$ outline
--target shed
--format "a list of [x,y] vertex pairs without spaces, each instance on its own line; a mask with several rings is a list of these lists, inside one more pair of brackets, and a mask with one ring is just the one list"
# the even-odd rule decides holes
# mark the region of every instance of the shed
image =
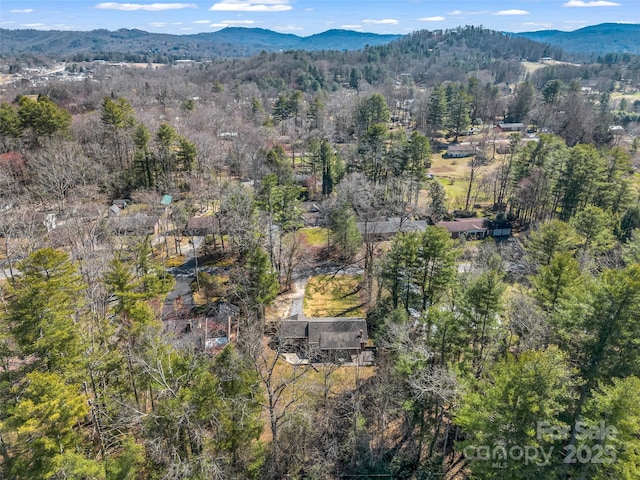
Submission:
[[112,201],[112,205],[116,206],[120,209],[124,209],[131,203],[130,200],[126,199],[115,199]]
[[109,209],[108,211],[108,215],[111,216],[117,216],[119,215],[121,210],[117,205],[113,204]]

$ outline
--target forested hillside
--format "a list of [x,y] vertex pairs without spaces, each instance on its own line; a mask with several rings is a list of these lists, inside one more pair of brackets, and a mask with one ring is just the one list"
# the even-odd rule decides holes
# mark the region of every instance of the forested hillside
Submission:
[[265,51],[270,52],[286,50],[357,50],[369,45],[385,44],[400,37],[399,35],[382,35],[342,30],[332,30],[307,37],[302,37],[256,28],[228,27],[215,32],[186,35],[176,35],[151,33],[135,29],[121,29],[116,31],[96,30],[87,32],[61,31],[17,30],[0,29],[0,55],[44,55],[50,58],[84,60],[103,59],[119,61],[166,63],[183,58],[202,60],[230,57],[247,57]]
[[0,95],[0,478],[101,480],[342,478],[447,479],[636,479],[640,471],[640,143],[640,63],[635,56],[613,56],[599,63],[570,63],[561,51],[532,41],[474,27],[442,32],[417,32],[394,42],[357,51],[263,52],[254,57],[160,65],[85,61],[78,56],[62,63],[35,55],[5,57]]
[[568,32],[553,30],[546,30],[517,34],[535,41],[551,44],[568,52],[580,53],[595,56],[603,56],[607,54],[619,53],[640,54],[640,25],[607,23],[583,28]]

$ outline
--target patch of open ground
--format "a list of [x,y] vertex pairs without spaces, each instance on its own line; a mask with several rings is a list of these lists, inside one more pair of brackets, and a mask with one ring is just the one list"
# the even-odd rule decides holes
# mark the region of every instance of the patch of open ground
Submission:
[[363,317],[365,314],[362,284],[362,276],[334,275],[319,275],[309,279],[305,291],[303,310],[305,315],[309,317]]
[[310,247],[324,247],[327,245],[328,237],[328,229],[320,227],[310,227],[308,228],[304,228],[299,230],[302,239],[305,244]]
[[522,65],[526,70],[529,74],[547,66],[556,65],[565,65],[580,66],[577,64],[555,60],[547,60],[544,62],[533,62],[527,61],[521,62]]

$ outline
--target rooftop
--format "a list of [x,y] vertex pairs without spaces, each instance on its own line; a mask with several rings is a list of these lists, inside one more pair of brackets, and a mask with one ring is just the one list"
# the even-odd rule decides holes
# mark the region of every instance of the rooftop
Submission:
[[322,350],[349,350],[360,349],[362,344],[367,342],[368,338],[366,321],[364,318],[336,317],[310,318],[300,315],[296,315],[282,321],[279,330],[279,335],[286,339],[308,339],[310,345],[316,345]]

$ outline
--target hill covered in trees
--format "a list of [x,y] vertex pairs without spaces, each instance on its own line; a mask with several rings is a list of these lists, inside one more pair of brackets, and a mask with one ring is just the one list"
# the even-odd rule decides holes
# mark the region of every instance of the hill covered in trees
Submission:
[[271,52],[285,50],[354,50],[361,49],[368,45],[377,45],[387,43],[400,37],[399,35],[382,35],[342,30],[332,30],[307,37],[301,37],[291,34],[284,34],[265,29],[229,27],[215,32],[189,35],[175,35],[151,33],[135,29],[121,29],[116,31],[96,30],[86,32],[71,31],[12,30],[0,29],[0,55],[11,55],[29,53],[61,58],[80,54],[92,59],[110,57],[114,54],[125,54],[133,58],[147,57],[156,60],[186,58],[198,60],[222,57],[244,57],[254,55],[262,51]]
[[[0,55],[6,56],[24,54],[45,55],[51,57],[81,60],[104,59],[132,61],[149,61],[162,63],[183,58],[201,60],[225,57],[249,57],[262,51],[273,52],[292,50],[315,51],[332,50],[349,51],[388,44],[397,40],[404,41],[405,49],[407,44],[416,46],[416,37],[434,37],[459,32],[472,32],[473,36],[490,31],[479,27],[468,27],[445,30],[415,32],[409,36],[375,34],[336,29],[305,37],[258,28],[229,27],[215,32],[186,35],[176,35],[153,33],[135,29],[79,31],[56,31],[0,29]],[[496,58],[496,50],[504,50],[503,41],[511,45],[506,49],[520,49],[523,57],[531,59],[533,51],[544,53],[544,49],[551,50],[556,59],[561,56],[559,50],[577,54],[640,53],[640,26],[628,24],[602,24],[568,32],[549,30],[513,34],[493,32],[489,43],[484,38],[475,46],[491,50],[492,57]],[[554,47],[535,47],[511,40],[516,37],[525,38]]]
[[631,24],[607,23],[582,28],[571,32],[552,30],[546,30],[520,33],[516,34],[536,41],[551,44],[569,52],[601,55],[609,53],[623,53],[640,54],[640,25]]

